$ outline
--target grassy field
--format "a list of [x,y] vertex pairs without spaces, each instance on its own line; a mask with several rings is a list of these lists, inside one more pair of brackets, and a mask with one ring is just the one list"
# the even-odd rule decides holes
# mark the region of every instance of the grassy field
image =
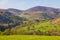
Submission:
[[60,40],[60,36],[40,36],[32,35],[34,36],[30,35],[11,35],[9,36],[0,36],[0,40]]

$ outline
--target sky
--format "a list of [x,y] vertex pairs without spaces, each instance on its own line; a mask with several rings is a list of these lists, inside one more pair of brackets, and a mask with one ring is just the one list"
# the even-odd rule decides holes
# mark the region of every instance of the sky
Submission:
[[0,9],[4,9],[13,8],[23,10],[25,10],[32,7],[39,6],[43,6],[56,8],[60,8],[60,0],[0,0]]

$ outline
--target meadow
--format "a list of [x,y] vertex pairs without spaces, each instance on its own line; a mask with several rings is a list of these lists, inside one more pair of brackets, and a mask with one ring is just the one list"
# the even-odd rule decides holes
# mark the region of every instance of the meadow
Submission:
[[39,36],[35,35],[12,35],[8,36],[4,35],[6,36],[0,36],[0,40],[60,40],[60,36],[41,36],[37,35]]

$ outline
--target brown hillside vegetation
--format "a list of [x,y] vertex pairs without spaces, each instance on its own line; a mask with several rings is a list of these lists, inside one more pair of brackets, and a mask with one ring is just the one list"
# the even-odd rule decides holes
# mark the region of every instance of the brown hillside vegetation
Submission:
[[60,18],[55,18],[57,19],[53,19],[51,22],[54,24],[60,24]]

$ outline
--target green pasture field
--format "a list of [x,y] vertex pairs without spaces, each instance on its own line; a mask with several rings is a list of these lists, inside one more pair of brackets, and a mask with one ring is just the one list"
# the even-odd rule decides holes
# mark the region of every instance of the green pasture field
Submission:
[[0,36],[0,40],[60,40],[60,36],[43,36],[31,35],[11,35],[9,36]]

